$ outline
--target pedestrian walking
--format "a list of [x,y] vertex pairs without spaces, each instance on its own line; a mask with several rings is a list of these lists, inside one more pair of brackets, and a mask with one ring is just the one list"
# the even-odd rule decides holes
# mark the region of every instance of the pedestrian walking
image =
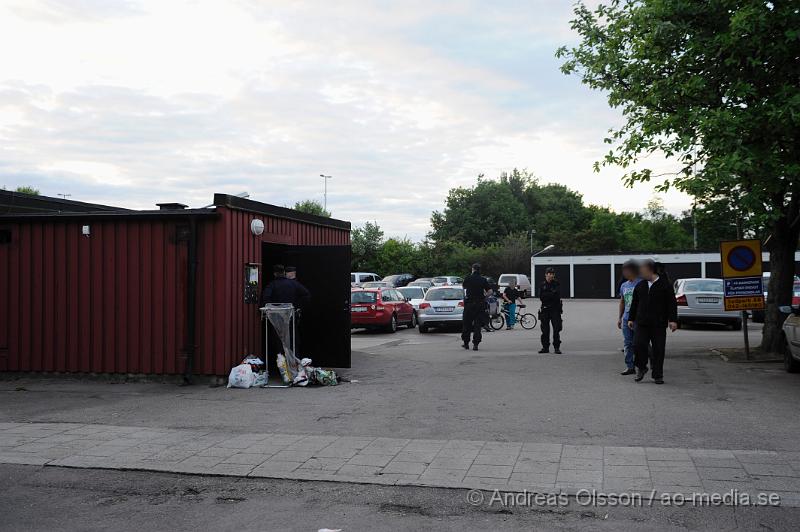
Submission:
[[637,263],[633,260],[627,260],[622,267],[622,273],[624,280],[619,289],[619,310],[617,326],[621,330],[623,338],[624,356],[626,368],[620,375],[628,375],[635,374],[634,353],[634,330],[627,326],[634,290],[641,280],[639,277],[639,268]]
[[560,285],[555,276],[555,271],[552,267],[548,267],[545,274],[545,280],[541,285],[539,289],[539,296],[541,303],[539,314],[542,331],[541,338],[542,349],[538,353],[549,353],[550,339],[550,331],[552,327],[552,342],[554,349],[554,353],[561,354],[560,346],[561,342],[560,333],[562,329],[562,316],[563,309],[560,291]]
[[[513,330],[516,323],[516,307],[517,301],[521,299],[521,293],[518,286],[513,286],[509,285],[505,289],[502,295],[508,313],[506,330]],[[522,304],[521,300],[520,304]]]
[[636,374],[635,381],[640,382],[648,371],[648,359],[652,370],[652,377],[656,384],[663,384],[663,367],[665,355],[666,335],[667,326],[673,333],[677,328],[677,305],[673,288],[663,268],[652,260],[646,260],[640,266],[640,275],[642,280],[634,289],[627,325],[634,330],[634,343]]
[[486,297],[491,289],[489,282],[480,273],[480,264],[475,263],[472,267],[472,272],[464,278],[462,286],[465,290],[464,310],[462,320],[462,341],[464,349],[469,349],[470,336],[472,336],[473,350],[477,351],[482,338],[481,328],[488,322],[488,314],[486,308]]

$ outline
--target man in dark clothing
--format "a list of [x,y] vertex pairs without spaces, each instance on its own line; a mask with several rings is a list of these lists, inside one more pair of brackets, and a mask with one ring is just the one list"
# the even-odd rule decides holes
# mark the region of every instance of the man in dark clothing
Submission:
[[560,345],[561,345],[560,332],[562,328],[562,305],[559,282],[555,278],[555,272],[553,268],[547,268],[545,276],[545,282],[540,286],[539,295],[541,302],[541,308],[539,312],[542,333],[541,338],[542,348],[538,353],[549,353],[550,339],[550,330],[552,324],[553,336],[552,341],[555,354],[561,354]]
[[473,350],[478,351],[478,346],[482,339],[482,334],[481,330],[483,326],[488,320],[488,315],[486,309],[486,299],[487,291],[491,291],[491,286],[487,280],[480,273],[480,264],[475,263],[472,267],[472,273],[466,276],[463,282],[463,287],[465,290],[464,308],[462,322],[462,340],[464,349],[469,349],[470,334],[472,336]]
[[648,260],[641,263],[640,276],[643,280],[634,288],[627,326],[634,330],[634,341],[635,363],[637,370],[635,381],[640,382],[648,371],[648,357],[652,368],[652,376],[656,384],[663,384],[663,366],[665,354],[666,332],[667,327],[674,332],[677,328],[677,304],[673,288],[666,276],[657,274],[657,266],[654,261]]
[[303,285],[294,279],[290,279],[286,277],[286,271],[283,265],[275,265],[273,271],[275,279],[264,288],[261,295],[260,305],[263,306],[268,303],[292,303],[296,309],[300,309],[310,298],[310,293]]

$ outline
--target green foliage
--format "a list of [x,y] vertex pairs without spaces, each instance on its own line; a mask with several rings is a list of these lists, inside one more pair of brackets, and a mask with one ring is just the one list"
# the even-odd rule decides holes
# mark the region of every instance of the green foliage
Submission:
[[295,203],[293,209],[303,213],[315,215],[325,217],[331,217],[331,213],[325,209],[321,203],[315,200],[306,200]]
[[[781,349],[778,306],[790,302],[795,253],[800,235],[800,77],[800,11],[796,2],[752,0],[611,0],[592,9],[579,2],[571,25],[581,38],[578,46],[560,48],[556,55],[565,59],[562,72],[579,75],[585,85],[606,92],[610,106],[620,108],[626,122],[604,140],[613,147],[599,164],[620,166],[628,170],[625,179],[628,185],[661,177],[660,190],[673,186],[698,198],[699,204],[709,206],[730,201],[734,220],[747,220],[752,228],[765,228],[772,267],[762,348],[769,351]],[[659,152],[681,163],[677,173],[657,176],[649,169],[637,167],[648,155]]]
[[354,228],[351,233],[352,257],[352,271],[364,271],[371,272],[377,270],[378,256],[384,237],[384,233],[376,223],[370,222],[366,222],[365,226],[358,228]]
[[18,186],[15,190],[16,192],[28,194],[33,195],[39,195],[40,191],[37,189],[33,187],[29,186]]

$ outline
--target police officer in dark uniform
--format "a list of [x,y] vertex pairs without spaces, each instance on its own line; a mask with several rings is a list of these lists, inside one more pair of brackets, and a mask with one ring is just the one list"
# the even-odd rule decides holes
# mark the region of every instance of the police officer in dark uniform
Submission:
[[[300,354],[301,352],[301,345],[300,338],[302,334],[298,326],[301,309],[307,304],[311,296],[309,290],[295,279],[286,278],[286,268],[282,265],[274,265],[273,270],[274,280],[267,285],[262,292],[260,302],[261,307],[269,303],[291,303],[295,309],[295,325],[298,330],[298,338],[295,339],[295,347]],[[278,345],[277,339],[277,335],[271,326],[270,328],[270,345]]]
[[300,283],[296,280],[287,278],[286,274],[286,270],[283,265],[275,265],[273,268],[274,280],[265,287],[262,292],[260,304],[262,307],[268,303],[292,303],[296,309],[300,309],[310,298],[310,292]]
[[560,336],[560,332],[562,328],[562,319],[561,315],[563,311],[560,290],[560,284],[555,278],[555,272],[552,267],[548,267],[545,276],[545,282],[541,284],[539,291],[539,295],[541,302],[541,308],[539,312],[542,333],[541,338],[542,348],[538,353],[549,353],[550,339],[550,329],[552,324],[553,334],[552,342],[555,354],[561,354],[560,346],[561,342]]
[[473,350],[477,351],[482,338],[481,330],[484,324],[488,322],[488,315],[486,307],[486,292],[491,290],[491,285],[480,273],[480,264],[475,263],[472,267],[472,272],[464,278],[463,285],[465,292],[464,308],[462,322],[462,340],[464,349],[469,349],[470,334],[472,336]]

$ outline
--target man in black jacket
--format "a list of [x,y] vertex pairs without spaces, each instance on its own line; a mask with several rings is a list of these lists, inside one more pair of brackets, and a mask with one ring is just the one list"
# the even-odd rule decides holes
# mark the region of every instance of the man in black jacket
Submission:
[[539,287],[539,295],[541,302],[541,308],[539,312],[539,316],[541,325],[541,338],[542,348],[538,353],[549,353],[550,333],[551,324],[553,332],[552,337],[555,354],[561,354],[560,345],[561,345],[560,332],[562,328],[562,317],[561,315],[563,310],[560,291],[560,284],[555,278],[555,271],[552,267],[548,267],[545,274],[545,282]]
[[475,263],[472,267],[472,272],[463,279],[463,286],[465,293],[464,307],[462,319],[462,341],[464,349],[469,349],[470,336],[472,336],[473,350],[477,351],[482,338],[481,328],[488,322],[486,295],[492,290],[488,280],[480,274],[480,264]]
[[655,261],[647,260],[641,264],[640,275],[643,280],[635,287],[629,314],[628,327],[634,330],[635,365],[637,369],[635,381],[640,382],[647,372],[648,357],[652,368],[652,376],[656,384],[663,384],[663,366],[665,354],[666,332],[667,327],[674,332],[677,328],[677,305],[673,288],[665,275],[658,275]]

